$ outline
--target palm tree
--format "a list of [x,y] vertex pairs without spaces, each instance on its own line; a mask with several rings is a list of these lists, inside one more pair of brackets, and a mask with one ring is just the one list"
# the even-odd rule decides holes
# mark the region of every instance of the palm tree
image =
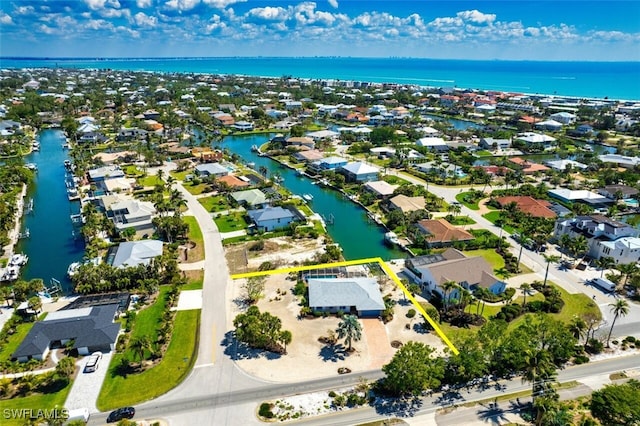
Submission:
[[153,345],[149,337],[147,336],[141,336],[136,338],[132,339],[129,345],[129,349],[133,352],[140,361],[141,366],[145,358],[145,353],[147,350],[152,351]]
[[627,264],[620,264],[616,266],[616,270],[617,268],[621,273],[621,274],[625,275],[625,279],[622,285],[623,287],[626,285],[629,278],[636,275],[639,271],[638,267],[636,263],[629,263]]
[[[571,245],[572,247],[573,238],[568,234],[562,234],[559,239],[559,246],[565,251],[570,251]],[[563,253],[562,251],[561,254]]]
[[156,174],[157,180],[158,182],[162,182],[165,174],[163,169],[158,169]]
[[601,277],[602,279],[603,275],[605,269],[611,269],[612,267],[616,265],[615,260],[611,257],[600,257],[596,262],[597,267],[600,268],[601,272]]
[[348,351],[352,351],[352,341],[360,341],[362,334],[362,327],[355,315],[346,315],[343,317],[343,321],[338,324],[337,333],[339,339],[345,338],[345,342],[348,346]]
[[524,299],[523,300],[523,306],[527,305],[526,304],[526,298],[528,294],[530,294],[532,287],[529,283],[523,283],[519,287],[523,294]]
[[42,307],[42,302],[39,296],[32,296],[28,301],[28,306],[35,312],[36,316],[40,311]]
[[458,287],[458,283],[454,281],[447,281],[441,285],[442,288],[444,293],[444,305],[446,311],[448,308],[449,296],[450,292]]
[[569,325],[569,329],[573,335],[579,342],[580,340],[588,329],[587,324],[584,319],[576,316],[572,320]]
[[610,347],[610,340],[615,323],[619,316],[625,317],[629,312],[629,305],[627,301],[623,299],[618,299],[615,303],[609,304],[610,310],[614,315],[614,320],[613,318],[612,324],[607,340],[607,347]]
[[[555,366],[548,351],[537,349],[527,349],[524,356],[524,361],[522,379],[523,382],[528,382],[532,383],[532,394],[534,407],[538,396],[544,396],[548,391],[552,389],[550,385],[556,374]],[[540,424],[542,411],[538,410],[536,422],[536,426]]]
[[284,353],[286,356],[287,352],[287,345],[291,343],[292,339],[292,334],[291,332],[287,330],[283,330],[279,335],[279,339],[280,343],[282,343],[284,347]]
[[546,285],[548,276],[549,268],[551,263],[557,263],[560,259],[560,257],[556,255],[543,255],[544,258],[546,262],[546,268],[545,275],[543,283],[543,287],[546,288]]
[[585,236],[580,235],[573,239],[571,246],[571,249],[577,260],[581,255],[585,256],[589,249],[589,243]]

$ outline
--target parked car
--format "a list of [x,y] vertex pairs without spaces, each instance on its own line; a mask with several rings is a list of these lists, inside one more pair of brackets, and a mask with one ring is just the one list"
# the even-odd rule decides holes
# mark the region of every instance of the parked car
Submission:
[[93,372],[97,370],[102,357],[102,353],[100,352],[94,352],[89,358],[86,364],[85,363],[84,373]]
[[112,423],[117,422],[124,419],[130,419],[134,417],[135,413],[135,407],[122,407],[111,412],[107,418],[107,423]]

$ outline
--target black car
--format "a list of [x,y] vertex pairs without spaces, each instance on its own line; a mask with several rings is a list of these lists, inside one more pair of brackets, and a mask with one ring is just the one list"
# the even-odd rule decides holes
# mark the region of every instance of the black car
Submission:
[[117,422],[123,419],[130,419],[134,417],[135,413],[135,408],[131,407],[124,407],[115,410],[111,412],[107,418],[107,422],[110,423]]

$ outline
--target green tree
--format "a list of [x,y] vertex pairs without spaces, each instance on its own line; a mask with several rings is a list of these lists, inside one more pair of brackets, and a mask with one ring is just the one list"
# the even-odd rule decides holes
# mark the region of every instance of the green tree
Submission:
[[607,385],[604,388],[594,392],[591,397],[590,408],[592,415],[600,421],[602,425],[615,426],[623,426],[640,424],[640,402],[640,382],[634,379],[619,385]]
[[398,350],[390,362],[381,368],[385,374],[382,384],[383,389],[393,395],[399,396],[414,395],[419,395],[424,390],[436,388],[440,385],[445,372],[444,360],[441,358],[431,358],[434,349],[420,342],[409,341]]
[[247,302],[251,304],[255,304],[262,296],[265,288],[265,284],[266,278],[263,276],[257,276],[255,277],[251,277],[247,279],[243,286],[243,288],[246,294],[246,298]]
[[560,257],[556,255],[543,255],[544,258],[546,262],[546,266],[545,275],[543,283],[543,287],[546,288],[547,280],[548,276],[549,268],[552,263],[556,263],[560,261]]
[[254,305],[248,308],[246,312],[238,315],[234,318],[235,335],[239,342],[243,342],[251,347],[259,349],[266,349],[272,351],[278,351],[278,342],[283,342],[283,333],[281,321],[279,318],[267,312],[261,313],[258,307]]
[[596,262],[597,267],[601,270],[601,279],[603,276],[603,274],[606,269],[610,269],[614,266],[616,265],[615,260],[611,257],[606,256],[598,259]]
[[279,338],[279,342],[283,345],[284,349],[284,354],[287,354],[287,345],[291,343],[292,339],[292,333],[288,330],[284,330],[280,333]]
[[62,377],[67,378],[72,376],[75,371],[75,363],[74,358],[68,357],[64,357],[58,361],[58,363],[55,368],[55,373]]
[[532,286],[528,283],[522,283],[519,288],[522,292],[523,296],[523,306],[527,305],[526,304],[526,299],[527,295],[529,295],[532,289]]
[[338,325],[336,332],[339,339],[343,339],[348,346],[347,350],[350,351],[352,350],[352,342],[361,340],[362,333],[362,327],[356,315],[345,315],[342,320]]
[[38,315],[42,308],[42,302],[39,296],[34,296],[30,298],[29,297],[28,303],[29,307]]
[[629,305],[627,301],[623,299],[618,299],[613,303],[609,304],[610,310],[614,315],[611,327],[607,339],[607,347],[610,347],[610,339],[617,319],[620,316],[625,317],[629,312]]
[[151,340],[148,336],[139,336],[131,340],[129,344],[129,350],[133,352],[136,357],[140,361],[140,365],[142,365],[142,362],[146,359],[145,355],[147,351],[153,351],[153,344]]

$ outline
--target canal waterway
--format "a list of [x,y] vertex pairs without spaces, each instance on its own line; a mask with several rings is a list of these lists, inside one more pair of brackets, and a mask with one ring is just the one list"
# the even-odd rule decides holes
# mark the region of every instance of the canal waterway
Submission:
[[281,185],[296,195],[310,194],[314,199],[309,203],[311,208],[329,222],[329,218],[333,216],[334,224],[327,223],[327,231],[332,238],[343,250],[343,256],[348,260],[372,257],[380,257],[386,260],[407,257],[407,253],[400,250],[388,247],[384,242],[385,229],[369,221],[365,210],[360,206],[347,199],[340,193],[334,190],[315,185],[311,179],[299,175],[294,171],[267,157],[261,157],[251,150],[252,145],[260,146],[268,141],[268,135],[252,135],[248,136],[228,136],[221,142],[220,146],[238,155],[247,163],[254,162],[256,170],[262,166],[267,167],[270,176],[277,172],[283,179]]
[[22,270],[22,279],[27,280],[41,278],[48,287],[52,278],[60,281],[65,293],[71,293],[71,283],[65,275],[69,264],[82,259],[85,247],[83,239],[78,237],[77,229],[74,236],[74,228],[70,216],[79,212],[80,206],[79,201],[69,202],[65,182],[65,173],[64,160],[68,159],[68,151],[62,147],[66,137],[61,131],[48,129],[39,133],[40,151],[34,152],[25,158],[25,162],[34,163],[38,166],[34,184],[28,190],[27,199],[33,199],[33,210],[23,217],[22,230],[29,229],[30,237],[19,241],[16,252],[25,252],[29,257],[28,263]]

